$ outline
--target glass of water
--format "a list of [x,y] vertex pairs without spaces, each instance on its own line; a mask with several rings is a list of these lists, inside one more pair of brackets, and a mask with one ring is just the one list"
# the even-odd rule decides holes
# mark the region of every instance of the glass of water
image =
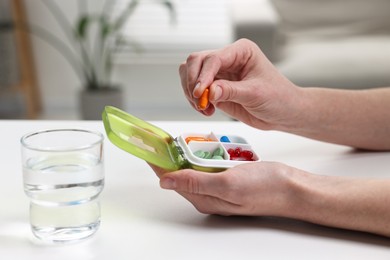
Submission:
[[100,210],[99,195],[104,187],[103,137],[101,133],[78,129],[52,129],[27,134],[21,137],[24,191],[30,199],[30,222],[33,234],[40,239],[49,242],[58,242],[62,243],[81,240],[91,236],[98,230],[100,223]]

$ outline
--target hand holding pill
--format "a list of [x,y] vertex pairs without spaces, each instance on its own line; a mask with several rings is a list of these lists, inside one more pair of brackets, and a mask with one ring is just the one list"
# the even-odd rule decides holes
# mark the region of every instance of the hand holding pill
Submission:
[[[389,131],[390,125],[388,117],[390,94],[388,86],[366,90],[347,91],[316,87],[302,88],[280,72],[261,50],[256,43],[246,39],[241,39],[220,49],[194,52],[180,66],[179,70],[182,88],[188,101],[197,111],[206,116],[212,116],[217,109],[234,119],[257,129],[282,131],[312,139],[361,149],[390,151]],[[161,176],[160,184],[162,188],[177,191],[192,203],[201,213],[227,215],[249,215],[287,217],[340,228],[353,229],[390,236],[388,201],[390,183],[385,180],[363,180],[341,176],[321,176],[276,162],[252,162],[260,159],[247,143],[239,141],[237,136],[229,136],[209,142],[193,140],[184,145],[194,162],[191,170],[183,170],[184,174],[170,173]],[[212,155],[219,146],[224,149],[223,160],[212,159]],[[227,168],[220,174],[203,174],[205,170],[213,170]],[[371,109],[361,109],[362,104]],[[291,196],[299,191],[299,196]],[[353,214],[354,221],[350,221]]]

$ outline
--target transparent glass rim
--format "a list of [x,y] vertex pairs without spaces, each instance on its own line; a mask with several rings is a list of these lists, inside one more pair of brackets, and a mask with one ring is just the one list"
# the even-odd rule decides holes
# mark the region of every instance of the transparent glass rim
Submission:
[[[21,137],[20,141],[23,147],[32,150],[44,152],[55,152],[74,151],[87,149],[99,144],[103,142],[104,138],[103,134],[97,131],[87,130],[87,129],[65,128],[61,128],[57,129],[47,129],[31,132],[26,134]],[[28,144],[27,139],[34,136],[47,133],[52,133],[55,132],[80,132],[90,134],[92,134],[98,137],[98,141],[92,142],[86,145],[83,145],[72,147],[54,149],[52,148],[45,148],[40,146]]]

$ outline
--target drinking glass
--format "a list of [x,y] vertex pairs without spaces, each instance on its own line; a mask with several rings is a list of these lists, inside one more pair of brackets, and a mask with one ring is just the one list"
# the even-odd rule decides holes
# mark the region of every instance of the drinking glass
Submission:
[[23,176],[24,191],[30,200],[30,221],[32,232],[37,238],[49,242],[67,242],[81,240],[91,236],[98,230],[100,223],[100,207],[99,196],[104,186],[103,137],[102,133],[79,129],[52,129],[26,134],[21,138],[22,152]]

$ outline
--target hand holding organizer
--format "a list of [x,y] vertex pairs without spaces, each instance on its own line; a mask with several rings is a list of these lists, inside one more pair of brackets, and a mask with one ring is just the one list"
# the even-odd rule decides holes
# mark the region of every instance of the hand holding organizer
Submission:
[[[112,143],[127,152],[152,164],[169,171],[173,171],[186,168],[190,168],[207,172],[218,172],[236,165],[260,160],[259,156],[253,151],[251,147],[244,138],[233,135],[219,135],[212,133],[185,133],[175,138],[160,128],[131,115],[117,108],[108,105],[104,110],[102,115],[103,121],[108,138]],[[207,154],[207,156],[198,156],[201,154]]]

